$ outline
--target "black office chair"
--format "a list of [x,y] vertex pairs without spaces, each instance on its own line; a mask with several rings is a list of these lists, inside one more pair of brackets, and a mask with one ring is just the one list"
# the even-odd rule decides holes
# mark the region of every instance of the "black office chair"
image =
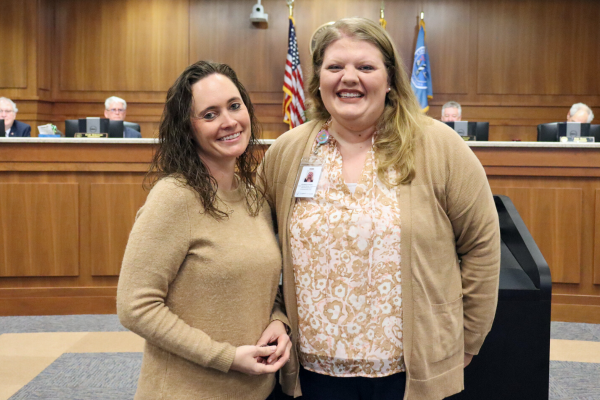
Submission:
[[[475,141],[488,141],[489,135],[489,122],[468,122],[468,136],[475,136]],[[454,122],[445,122],[448,126],[454,129]]]
[[74,137],[75,133],[79,133],[80,132],[79,127],[79,121],[80,120],[77,119],[73,120],[65,120],[65,137]]
[[[74,137],[76,133],[85,132],[85,118],[81,119],[65,120],[65,137]],[[123,138],[123,133],[125,122],[121,121],[108,121],[108,126],[107,133],[110,138]],[[139,132],[139,124],[132,124],[131,128],[135,129],[135,126],[137,126]]]
[[0,133],[4,132],[6,131],[5,127],[5,123],[3,119],[0,119]]
[[133,129],[141,133],[141,129],[139,124],[125,121],[123,122],[124,126],[124,127]]
[[476,126],[475,131],[476,141],[488,141],[489,135],[489,122],[476,122]]
[[[559,124],[566,124],[556,122],[554,123],[538,124],[537,129],[538,134],[537,139],[540,142],[559,142]],[[595,142],[600,142],[600,125],[582,124],[581,131],[581,136],[594,137]]]

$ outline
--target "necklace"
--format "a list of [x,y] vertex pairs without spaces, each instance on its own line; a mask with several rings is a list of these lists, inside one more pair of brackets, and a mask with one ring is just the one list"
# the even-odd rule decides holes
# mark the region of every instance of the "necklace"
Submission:
[[328,131],[329,128],[331,123],[331,118],[324,123],[316,137],[317,146],[316,146],[313,154],[316,155],[318,151],[319,147],[325,144],[329,141],[330,137],[330,133]]

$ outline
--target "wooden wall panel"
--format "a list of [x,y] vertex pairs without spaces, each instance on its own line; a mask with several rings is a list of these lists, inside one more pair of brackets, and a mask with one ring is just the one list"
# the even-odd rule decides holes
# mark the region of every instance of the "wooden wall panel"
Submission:
[[[288,9],[285,3],[278,0],[266,0],[262,2],[269,17],[268,28],[253,24],[248,20],[252,3],[245,0],[191,0],[190,9],[190,63],[200,60],[213,60],[229,64],[237,72],[240,79],[251,93],[252,100],[256,104],[258,119],[263,124],[264,138],[275,138],[288,129],[284,123],[282,109],[284,68],[287,51],[288,25]],[[325,2],[314,0],[307,0],[296,4],[295,11],[296,30],[299,50],[305,82],[311,77],[309,45],[312,34],[322,24],[345,17],[360,16],[378,20],[380,3],[376,0],[357,1],[335,0]],[[412,58],[419,6],[417,2],[394,2],[386,2],[387,29],[391,36],[401,40],[396,40],[399,52],[408,68],[412,63]],[[223,21],[228,21],[226,30],[222,28]]]
[[61,60],[59,69],[57,91],[83,91],[123,93],[132,91],[141,92],[165,92],[175,79],[188,64],[188,48],[189,44],[188,13],[189,4],[187,0],[168,1],[162,0],[147,0],[143,1],[129,0],[106,0],[99,2],[84,2],[77,0],[57,0],[56,25],[58,53]]
[[30,276],[77,276],[79,269],[79,188],[78,184],[60,183],[49,184],[39,183],[0,183],[0,276],[7,277]]
[[[142,124],[144,137],[154,137],[157,128],[167,88],[187,65],[200,59],[209,59],[231,64],[250,91],[267,138],[275,138],[286,130],[281,110],[284,63],[287,48],[288,8],[282,0],[265,0],[263,4],[269,16],[269,26],[253,25],[248,19],[253,0],[104,0],[100,2],[86,2],[78,0],[4,0],[0,17],[0,31],[5,45],[0,63],[0,93],[19,102],[39,102],[17,118],[35,125],[51,122],[61,127],[64,119],[102,115],[104,98],[115,94],[127,99],[130,109],[128,120]],[[596,29],[600,2],[593,0],[574,0],[566,3],[555,0],[501,0],[493,2],[482,0],[392,0],[385,3],[387,30],[395,42],[406,68],[410,74],[417,31],[418,14],[423,9],[427,26],[427,39],[432,67],[434,97],[429,115],[439,119],[441,105],[452,99],[463,104],[464,119],[490,122],[490,140],[536,140],[535,125],[545,122],[563,121],[571,104],[580,101],[589,104],[600,116],[600,76],[596,70],[600,62],[600,30]],[[380,0],[304,0],[296,3],[295,12],[298,40],[305,81],[310,77],[309,39],[314,30],[323,23],[344,17],[360,15],[375,20],[379,18]],[[89,109],[79,108],[78,103],[90,105]]]
[[0,89],[13,88],[27,88],[27,66],[28,40],[28,11],[22,0],[3,0],[0,15],[0,36],[2,43],[2,57],[0,57]]
[[39,0],[39,9],[37,17],[37,61],[38,95],[47,100],[51,98],[52,80],[53,49],[54,39],[54,2],[51,0]]
[[492,187],[493,194],[506,195],[511,199],[551,269],[552,282],[567,283],[579,283],[581,271],[582,211],[582,189],[566,189],[526,188]]
[[100,183],[91,185],[91,230],[91,248],[92,276],[115,276],[119,274],[127,241],[138,210],[144,204],[147,194],[143,189],[141,184],[116,184]]
[[526,124],[521,125],[501,126],[490,123],[489,136],[489,141],[537,141],[537,131],[535,126],[527,125]]
[[426,17],[427,41],[432,71],[432,82],[434,82],[435,93],[454,94],[467,94],[469,90],[468,82],[470,77],[475,71],[475,67],[471,63],[470,53],[474,50],[470,44],[470,33],[477,25],[477,19],[471,11],[470,0],[455,0],[442,2],[434,0],[424,1],[423,10]]
[[582,95],[598,95],[600,91],[600,77],[597,72],[597,67],[600,63],[598,19],[598,2],[593,0],[583,0],[570,2],[533,0],[526,1],[514,0],[503,0],[490,2],[479,1],[478,93],[511,94],[534,94],[557,95],[575,94]]
[[[270,17],[267,29],[253,25],[249,20],[249,13],[252,3],[245,0],[232,0],[224,2],[217,0],[192,0],[190,11],[190,62],[206,59],[227,63],[233,67],[249,91],[254,92],[271,92],[279,94],[281,101],[283,97],[282,90],[288,33],[288,7],[279,0],[266,0],[262,3]],[[295,13],[298,45],[305,81],[309,80],[311,60],[309,50],[309,41],[314,31],[325,23],[342,18],[360,15],[378,21],[380,2],[375,0],[359,1],[335,0],[325,2],[314,0],[307,0],[296,4]],[[401,37],[403,41],[397,41],[400,52],[407,66],[412,64],[413,41],[418,7],[416,2],[387,2],[386,13],[390,35]],[[226,29],[218,28],[223,21],[237,21],[237,23],[229,23]],[[237,51],[231,51],[232,45]]]

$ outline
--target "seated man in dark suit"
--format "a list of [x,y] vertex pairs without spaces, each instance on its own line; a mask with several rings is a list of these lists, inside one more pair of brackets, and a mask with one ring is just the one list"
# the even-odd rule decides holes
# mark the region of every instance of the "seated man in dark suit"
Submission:
[[[110,120],[117,121],[125,121],[127,105],[126,100],[113,96],[106,99],[105,104],[105,109],[104,116]],[[124,127],[124,131],[123,138],[142,138],[141,133],[133,129],[128,127]]]
[[7,137],[31,137],[31,129],[30,125],[15,120],[18,110],[15,103],[11,100],[4,97],[0,97],[0,119],[4,119],[5,130],[4,135]]

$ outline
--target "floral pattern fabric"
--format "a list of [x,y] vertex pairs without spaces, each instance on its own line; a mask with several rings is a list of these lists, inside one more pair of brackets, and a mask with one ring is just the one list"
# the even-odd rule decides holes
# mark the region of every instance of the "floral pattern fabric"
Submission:
[[[290,237],[298,304],[300,361],[306,369],[331,376],[348,377],[356,376],[381,377],[404,371],[402,337],[402,318],[400,232],[400,211],[395,188],[389,188],[377,178],[376,161],[371,148],[354,194],[349,190],[342,177],[342,158],[335,141],[332,137],[327,144],[317,147],[317,155],[324,163],[315,198],[296,198],[290,228]],[[392,182],[395,178],[395,170],[391,169],[386,174]]]

